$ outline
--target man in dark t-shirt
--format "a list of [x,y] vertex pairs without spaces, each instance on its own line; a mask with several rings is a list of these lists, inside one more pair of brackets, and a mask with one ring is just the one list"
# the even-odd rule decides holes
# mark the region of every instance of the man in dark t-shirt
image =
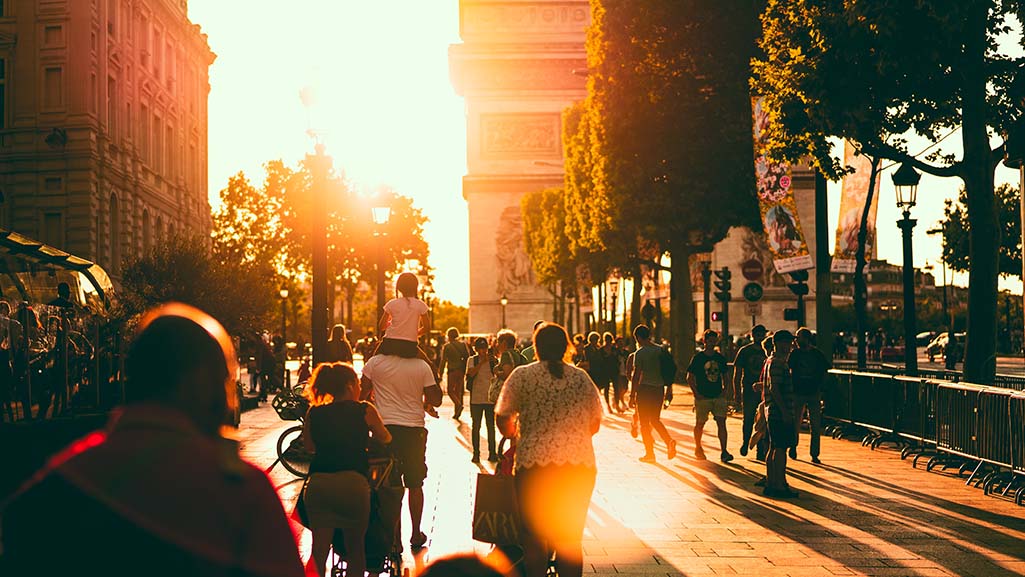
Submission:
[[720,460],[725,463],[730,462],[734,457],[727,451],[727,430],[726,425],[727,403],[723,393],[723,381],[726,370],[726,358],[715,349],[719,336],[716,331],[709,329],[703,333],[703,349],[695,354],[687,370],[687,381],[695,397],[696,420],[694,429],[695,447],[695,457],[700,460],[706,459],[701,444],[704,425],[710,412],[717,425],[721,451]]
[[[743,409],[743,441],[740,451],[741,456],[746,456],[748,452],[748,447],[761,397],[761,389],[755,390],[754,385],[759,381],[766,358],[761,342],[766,338],[767,330],[764,325],[758,324],[752,328],[751,333],[753,342],[743,347],[738,351],[734,361],[733,384],[735,389],[742,387]],[[757,458],[764,461],[766,449],[763,442],[758,445]]]
[[[795,440],[799,440],[799,430],[802,419],[804,408],[808,408],[810,427],[810,453],[813,463],[819,464],[821,425],[821,392],[829,369],[828,359],[813,345],[813,335],[809,329],[802,327],[796,333],[797,347],[790,353],[788,364],[791,371],[794,389],[794,410]],[[796,444],[789,449],[789,457],[793,459],[797,458]]]

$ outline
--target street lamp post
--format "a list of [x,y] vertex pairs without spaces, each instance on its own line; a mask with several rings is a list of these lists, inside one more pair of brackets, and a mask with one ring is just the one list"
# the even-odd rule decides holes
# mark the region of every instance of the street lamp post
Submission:
[[[289,294],[288,288],[281,288],[279,294],[281,301],[281,336],[284,349],[284,357],[287,362],[287,340],[286,336],[287,310],[287,301]],[[282,382],[287,385],[288,379],[287,363],[283,367],[283,378]]]
[[509,302],[509,300],[505,294],[503,294],[500,299],[501,311],[502,317],[501,324],[501,328],[504,329],[506,328],[506,308]]
[[372,217],[375,227],[374,236],[378,238],[376,244],[376,256],[377,312],[376,319],[382,319],[384,310],[385,298],[384,269],[382,239],[384,235],[384,228],[387,224],[390,218],[391,211],[390,207],[386,205],[372,207]]
[[896,192],[897,207],[902,210],[903,216],[897,223],[902,232],[903,242],[903,276],[905,373],[911,376],[917,375],[917,356],[915,302],[914,271],[912,248],[912,233],[917,221],[910,218],[910,210],[916,203],[917,188],[921,175],[909,164],[903,163],[892,176]]
[[[953,329],[953,319],[949,316],[947,289],[945,250],[946,252],[945,235],[941,237],[943,241],[943,253],[941,254],[942,286],[942,305],[944,322],[949,322],[948,328],[952,333]],[[938,227],[925,231],[929,235],[933,235],[938,234],[943,235],[943,229]]]
[[612,299],[612,310],[611,319],[613,330],[613,334],[618,337],[618,330],[616,316],[617,318],[617,305],[619,285],[619,278],[614,278],[609,280],[609,287]]

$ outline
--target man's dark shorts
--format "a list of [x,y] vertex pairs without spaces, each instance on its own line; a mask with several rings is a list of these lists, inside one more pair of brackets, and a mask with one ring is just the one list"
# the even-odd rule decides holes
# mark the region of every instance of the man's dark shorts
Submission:
[[770,417],[767,421],[768,435],[771,447],[779,449],[785,449],[797,446],[796,431],[792,421],[785,421],[781,418],[776,418]]
[[389,446],[393,454],[398,461],[398,469],[403,479],[403,486],[407,488],[418,488],[422,486],[427,474],[427,467],[425,458],[427,434],[427,430],[422,427],[410,427],[395,425],[387,425],[386,427],[392,436],[392,441]]

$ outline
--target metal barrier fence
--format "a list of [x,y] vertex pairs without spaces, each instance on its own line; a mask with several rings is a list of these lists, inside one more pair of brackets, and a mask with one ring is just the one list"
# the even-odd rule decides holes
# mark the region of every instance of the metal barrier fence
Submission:
[[1002,488],[1005,496],[1015,489],[1014,498],[1020,505],[1025,497],[1025,391],[1005,387],[985,386],[920,377],[911,377],[889,373],[834,370],[830,371],[831,382],[824,393],[824,418],[833,423],[840,435],[846,430],[867,431],[862,444],[877,446],[880,442],[893,441],[906,445],[913,442],[914,448],[905,447],[902,457],[911,453],[934,450],[938,454],[929,460],[928,470],[935,464],[960,464],[960,472],[972,470],[966,485],[977,481],[989,492]]

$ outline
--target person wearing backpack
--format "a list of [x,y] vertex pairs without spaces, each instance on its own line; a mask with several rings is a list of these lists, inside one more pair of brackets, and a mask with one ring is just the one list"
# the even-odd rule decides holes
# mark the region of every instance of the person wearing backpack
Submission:
[[499,456],[496,447],[495,408],[495,401],[489,398],[494,369],[497,364],[496,359],[490,354],[487,340],[483,337],[477,337],[473,344],[475,354],[467,360],[465,374],[466,385],[470,392],[471,429],[470,433],[473,450],[472,462],[480,463],[480,428],[483,420],[487,430],[489,456],[488,461],[497,462]]
[[454,405],[453,419],[459,420],[463,409],[464,385],[466,374],[467,361],[472,354],[468,345],[460,340],[459,330],[451,326],[446,332],[447,343],[443,346],[439,368],[439,374],[445,373],[446,377],[447,392]]
[[699,460],[705,459],[701,441],[704,427],[710,412],[716,422],[721,451],[720,461],[727,464],[735,458],[727,450],[727,429],[726,425],[727,403],[723,393],[723,385],[727,362],[724,356],[715,349],[720,334],[709,328],[702,334],[703,349],[695,354],[687,370],[687,381],[694,395],[696,418],[694,430],[695,448],[695,458]]
[[638,348],[628,359],[631,383],[631,404],[636,406],[640,431],[645,448],[645,453],[639,460],[645,463],[655,463],[653,428],[665,442],[667,449],[667,458],[671,460],[676,457],[677,445],[660,419],[664,399],[672,399],[671,380],[668,391],[662,374],[661,357],[664,350],[651,342],[651,329],[645,325],[637,325],[633,332]]

